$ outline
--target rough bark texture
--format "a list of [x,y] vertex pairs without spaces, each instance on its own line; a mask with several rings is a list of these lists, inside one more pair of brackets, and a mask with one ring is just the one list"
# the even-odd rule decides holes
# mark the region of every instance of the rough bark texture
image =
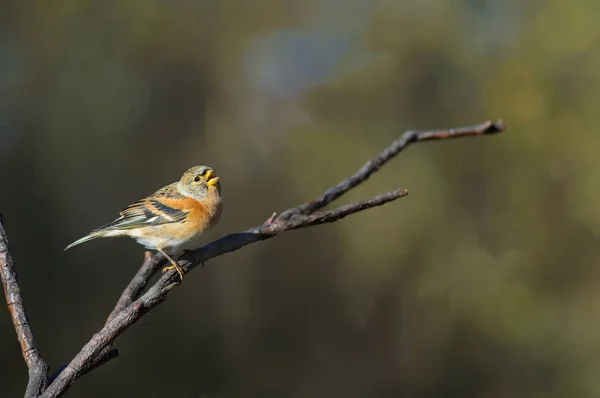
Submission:
[[2,282],[7,304],[17,336],[23,356],[28,368],[29,376],[29,380],[26,390],[25,397],[37,397],[45,389],[47,382],[47,378],[48,366],[43,359],[40,354],[35,341],[34,336],[27,317],[17,278],[16,272],[12,257],[10,253],[8,241],[1,214],[0,215],[0,265]]

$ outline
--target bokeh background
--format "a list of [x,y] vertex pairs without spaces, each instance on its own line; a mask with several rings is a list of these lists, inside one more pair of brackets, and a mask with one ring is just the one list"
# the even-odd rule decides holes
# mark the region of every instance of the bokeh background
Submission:
[[[483,398],[600,397],[600,209],[600,163],[597,109],[600,99],[600,2],[549,0],[287,0],[121,1],[57,0],[50,2],[4,0],[0,14],[0,202],[30,319],[43,355],[54,370],[68,361],[103,323],[118,296],[141,263],[144,248],[127,239],[96,240],[63,253],[65,245],[115,217],[124,206],[173,181],[194,164],[209,164],[222,176],[225,209],[221,224],[196,244],[257,225],[273,213],[309,200],[353,172],[406,130],[458,126],[502,117],[508,128],[503,135],[414,145],[336,205],[401,187],[410,190],[410,197],[329,225],[289,233],[210,261],[204,269],[197,269],[165,301],[117,340],[121,356],[74,384],[67,397],[475,397]],[[0,384],[2,397],[22,397],[27,374],[6,309],[0,310]]]

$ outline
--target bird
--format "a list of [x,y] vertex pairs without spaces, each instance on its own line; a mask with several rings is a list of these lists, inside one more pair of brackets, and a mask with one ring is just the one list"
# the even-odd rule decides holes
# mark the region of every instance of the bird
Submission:
[[158,250],[172,265],[164,268],[163,273],[175,268],[182,282],[184,274],[183,268],[167,254],[167,251],[172,254],[177,251],[179,247],[195,237],[213,227],[219,222],[222,211],[222,201],[220,177],[216,176],[216,172],[212,167],[200,165],[192,167],[186,171],[178,182],[171,183],[152,194],[131,204],[119,213],[120,217],[107,224],[95,229],[87,235],[68,245],[65,251],[79,244],[98,238],[124,236],[129,236],[148,249]]

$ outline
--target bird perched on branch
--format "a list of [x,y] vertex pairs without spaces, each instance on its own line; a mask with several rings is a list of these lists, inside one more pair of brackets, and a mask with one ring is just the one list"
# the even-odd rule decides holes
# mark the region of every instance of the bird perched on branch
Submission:
[[163,269],[163,273],[174,268],[183,280],[183,269],[164,251],[174,252],[183,244],[218,223],[222,210],[221,186],[219,182],[220,178],[215,175],[215,170],[207,166],[195,166],[186,171],[179,181],[166,186],[157,191],[153,194],[130,205],[120,212],[120,217],[110,223],[96,229],[87,235],[67,246],[64,250],[96,238],[122,236],[130,236],[147,248],[159,251],[173,265]]

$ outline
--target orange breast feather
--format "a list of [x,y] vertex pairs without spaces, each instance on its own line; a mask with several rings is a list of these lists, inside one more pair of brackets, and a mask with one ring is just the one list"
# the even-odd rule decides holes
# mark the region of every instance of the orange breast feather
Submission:
[[[210,216],[209,212],[204,205],[192,198],[184,197],[186,198],[161,198],[160,202],[166,206],[183,211],[188,213],[184,223],[180,227],[190,234],[203,231],[207,226],[211,217]],[[168,213],[164,216],[168,217]]]

